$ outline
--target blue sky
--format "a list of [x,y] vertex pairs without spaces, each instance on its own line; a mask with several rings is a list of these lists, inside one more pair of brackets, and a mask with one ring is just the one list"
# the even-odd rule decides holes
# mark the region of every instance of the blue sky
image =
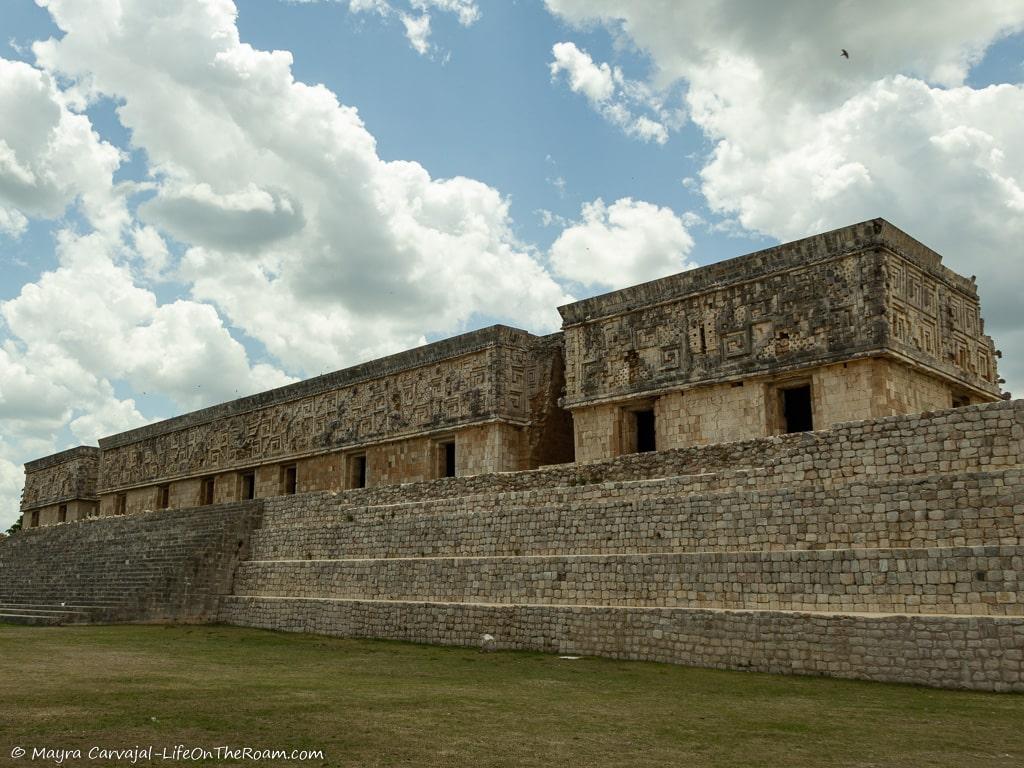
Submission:
[[1020,2],[853,4],[592,0],[481,2],[470,0],[370,0],[307,2],[184,0],[157,4],[10,0],[0,22],[0,314],[0,528],[15,518],[24,460],[169,415],[499,321],[542,332],[557,328],[555,305],[880,214],[940,251],[953,269],[978,276],[984,313],[1003,355],[1008,389],[1024,387],[1024,320],[1018,311],[1024,219],[1024,11]]

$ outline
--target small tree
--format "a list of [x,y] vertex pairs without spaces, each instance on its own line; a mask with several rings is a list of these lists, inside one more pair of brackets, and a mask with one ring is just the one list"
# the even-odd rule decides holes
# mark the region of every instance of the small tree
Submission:
[[7,529],[6,534],[11,535],[21,530],[22,526],[22,521],[20,517]]

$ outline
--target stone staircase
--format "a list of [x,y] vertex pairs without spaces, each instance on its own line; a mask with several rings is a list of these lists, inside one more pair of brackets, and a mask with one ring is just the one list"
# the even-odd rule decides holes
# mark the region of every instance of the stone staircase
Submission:
[[181,510],[165,510],[121,517],[99,518],[28,530],[0,542],[0,622],[33,625],[149,621],[203,621],[216,614],[220,597],[229,590],[236,562],[246,555],[250,530],[257,524],[263,507],[258,501]]
[[542,470],[497,479],[463,478],[384,489],[266,499],[261,527],[252,534],[250,559],[239,564],[232,594],[221,603],[220,620],[246,626],[447,644],[476,645],[484,633],[495,636],[498,647],[664,661],[727,668],[830,675],[995,690],[1024,690],[1024,601],[1020,590],[1024,568],[1024,403],[1014,402],[846,425],[825,432]]

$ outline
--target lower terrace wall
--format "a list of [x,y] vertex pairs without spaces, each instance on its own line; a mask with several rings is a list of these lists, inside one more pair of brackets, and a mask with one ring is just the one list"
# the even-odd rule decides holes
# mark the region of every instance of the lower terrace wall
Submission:
[[473,646],[489,633],[504,647],[787,673],[818,674],[987,690],[1024,690],[1024,588],[1024,489],[1024,402],[1001,402],[935,413],[844,424],[832,430],[654,453],[508,475],[493,475],[267,501],[262,528],[253,535],[253,557],[239,566],[233,595],[224,601],[220,620],[244,626]]
[[236,581],[236,595],[472,603],[760,609],[1016,616],[1024,614],[1019,573],[1024,569],[1024,548],[999,546],[943,549],[880,549],[762,552],[618,554],[614,555],[570,554],[536,558],[524,557],[399,558],[382,560],[332,560],[249,562],[241,564]]
[[598,462],[345,491],[312,493],[239,504],[104,518],[24,532],[0,543],[0,600],[116,602],[107,620],[215,620],[266,628],[472,646],[485,632],[499,638],[499,646],[777,672],[832,675],[990,690],[1024,690],[1024,621],[1021,617],[1024,401],[1013,401],[840,425],[833,430],[620,457]]
[[237,563],[249,555],[249,534],[259,523],[262,507],[259,501],[86,520],[24,531],[0,541],[0,602],[95,606],[94,620],[119,621],[206,621],[216,616],[221,598],[230,592]]
[[761,611],[727,611],[575,606],[507,606],[447,603],[336,601],[248,597],[230,597],[225,602],[221,620],[238,625],[353,637],[379,638],[445,645],[477,645],[484,633],[494,636],[500,649],[526,649],[560,654],[591,655],[773,673],[823,675],[954,688],[1024,692],[1024,618],[869,615],[834,615]]

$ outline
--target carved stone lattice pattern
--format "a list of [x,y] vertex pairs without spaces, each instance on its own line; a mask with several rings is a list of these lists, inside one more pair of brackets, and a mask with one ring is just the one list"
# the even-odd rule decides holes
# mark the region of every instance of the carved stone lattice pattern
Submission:
[[41,507],[71,500],[97,500],[97,475],[99,460],[99,449],[87,446],[81,446],[26,464],[26,477],[21,506],[23,510]]

